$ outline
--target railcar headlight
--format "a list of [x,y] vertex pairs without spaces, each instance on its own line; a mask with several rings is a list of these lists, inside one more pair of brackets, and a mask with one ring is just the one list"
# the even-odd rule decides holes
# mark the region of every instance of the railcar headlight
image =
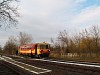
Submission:
[[43,53],[43,50],[40,50],[41,53]]

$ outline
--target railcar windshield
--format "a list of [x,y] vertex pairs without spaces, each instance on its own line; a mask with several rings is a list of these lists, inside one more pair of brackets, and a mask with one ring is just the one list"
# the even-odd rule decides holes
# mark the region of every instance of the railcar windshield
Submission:
[[40,45],[40,49],[49,49],[50,45]]

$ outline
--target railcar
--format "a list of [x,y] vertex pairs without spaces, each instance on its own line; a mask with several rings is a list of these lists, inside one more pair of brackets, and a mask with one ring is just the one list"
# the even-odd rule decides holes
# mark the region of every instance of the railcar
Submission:
[[40,43],[30,44],[19,46],[18,50],[18,54],[21,55],[35,57],[33,56],[40,58],[45,57],[49,57],[50,53],[50,44],[43,42],[44,43]]

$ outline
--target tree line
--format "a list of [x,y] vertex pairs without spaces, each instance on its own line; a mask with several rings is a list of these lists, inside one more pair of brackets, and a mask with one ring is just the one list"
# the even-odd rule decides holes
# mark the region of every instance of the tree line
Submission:
[[99,57],[100,55],[100,28],[97,26],[93,26],[88,29],[86,29],[86,28],[81,31],[81,32],[75,34],[77,35],[69,35],[69,33],[65,30],[59,33],[57,39],[56,37],[56,41],[55,42],[52,38],[51,41],[53,45],[51,49],[52,49],[52,52],[51,53],[53,57],[65,57],[63,58],[67,57],[65,58],[70,57],[84,57],[82,58],[91,57]]
[[17,36],[18,37],[13,36],[10,36],[6,42],[3,48],[0,47],[0,52],[1,50],[3,54],[8,54],[12,55],[16,54],[17,49],[18,51],[18,46],[27,44],[32,42],[32,36],[31,35],[24,32],[20,32]]

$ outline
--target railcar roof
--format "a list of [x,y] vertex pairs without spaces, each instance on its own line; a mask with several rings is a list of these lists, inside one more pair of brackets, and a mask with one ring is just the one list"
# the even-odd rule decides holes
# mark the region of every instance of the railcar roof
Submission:
[[20,46],[21,47],[32,47],[33,45],[33,47],[37,44],[29,44]]
[[34,46],[38,44],[45,44],[43,45],[48,44],[50,43],[42,42],[44,43],[40,43],[30,44],[22,45],[19,47],[30,47]]
[[44,43],[35,43],[38,44],[50,44],[46,42],[42,42]]

